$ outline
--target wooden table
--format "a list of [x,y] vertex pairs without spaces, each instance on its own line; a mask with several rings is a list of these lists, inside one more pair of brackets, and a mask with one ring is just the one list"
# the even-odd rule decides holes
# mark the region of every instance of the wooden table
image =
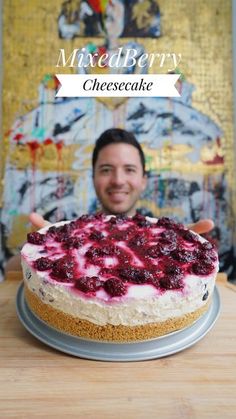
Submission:
[[8,279],[19,279],[19,274],[10,276],[0,286],[0,418],[14,417],[19,418],[83,418],[87,419],[138,418],[148,419],[157,418],[184,419],[201,418],[236,418],[236,286],[228,284],[220,274],[218,280],[222,306],[221,315],[214,327],[203,339],[194,346],[184,351],[169,357],[149,361],[116,363],[84,360],[61,353],[41,343],[24,329],[17,317],[15,309],[15,295],[20,282]]

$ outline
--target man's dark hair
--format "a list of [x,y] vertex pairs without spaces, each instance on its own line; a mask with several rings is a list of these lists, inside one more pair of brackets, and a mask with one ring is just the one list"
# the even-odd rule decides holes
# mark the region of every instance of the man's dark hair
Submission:
[[96,141],[92,156],[92,161],[93,173],[94,171],[95,165],[98,158],[98,155],[102,148],[106,147],[107,145],[120,143],[129,144],[133,146],[138,150],[144,174],[146,173],[145,170],[145,158],[144,153],[141,147],[141,146],[135,137],[133,133],[127,131],[119,128],[114,128],[104,131]]

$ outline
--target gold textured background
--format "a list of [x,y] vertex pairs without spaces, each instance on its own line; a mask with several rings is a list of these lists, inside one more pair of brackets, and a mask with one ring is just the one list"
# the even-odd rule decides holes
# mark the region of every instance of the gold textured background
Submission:
[[[162,36],[158,40],[148,39],[136,39],[145,45],[147,52],[173,52],[182,54],[182,60],[179,67],[187,80],[195,85],[196,89],[193,95],[193,106],[212,118],[222,129],[224,133],[223,142],[225,157],[225,166],[228,178],[228,184],[233,188],[234,180],[233,129],[232,66],[231,51],[232,53],[231,0],[213,0],[159,0],[161,15]],[[8,0],[4,2],[3,17],[4,78],[3,83],[3,129],[4,133],[8,131],[16,117],[27,112],[37,104],[38,94],[38,86],[45,73],[57,73],[55,65],[57,61],[59,48],[64,48],[69,53],[75,48],[79,48],[85,45],[89,40],[100,43],[101,39],[77,38],[71,41],[59,39],[57,35],[57,20],[61,7],[62,0],[48,0],[44,2],[40,0]],[[8,146],[6,136],[4,151],[6,157]],[[151,72],[161,72],[156,65]],[[67,68],[64,72],[74,71]],[[121,43],[127,41],[122,39]]]

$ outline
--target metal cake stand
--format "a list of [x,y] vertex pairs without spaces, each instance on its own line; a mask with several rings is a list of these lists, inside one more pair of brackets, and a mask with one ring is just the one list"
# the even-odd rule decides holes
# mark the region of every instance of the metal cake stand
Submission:
[[17,313],[21,322],[30,333],[39,340],[49,346],[60,351],[77,357],[95,360],[106,361],[139,361],[155,359],[171,355],[187,349],[198,342],[208,333],[215,323],[218,317],[220,310],[220,297],[217,287],[215,287],[211,304],[207,312],[192,325],[182,330],[157,338],[151,340],[132,343],[118,343],[100,342],[92,340],[87,340],[66,334],[51,327],[34,315],[26,303],[24,293],[24,286],[22,282],[17,292],[16,303]]

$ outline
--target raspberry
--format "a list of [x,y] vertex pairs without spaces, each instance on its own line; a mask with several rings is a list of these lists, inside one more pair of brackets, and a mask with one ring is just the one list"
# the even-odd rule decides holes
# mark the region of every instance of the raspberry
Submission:
[[159,280],[161,288],[166,289],[179,289],[183,288],[183,284],[178,277],[170,276],[165,276]]
[[76,221],[72,221],[69,223],[71,231],[76,229],[77,228]]
[[118,220],[120,224],[121,223],[125,222],[129,220],[129,217],[124,214],[120,214],[116,215],[117,222]]
[[73,280],[74,276],[74,262],[71,256],[65,256],[61,258],[54,261],[52,269],[51,274],[50,274],[53,279],[59,280],[62,282],[70,282]]
[[168,264],[170,265],[166,265],[164,269],[164,272],[168,274],[179,275],[181,273],[181,269],[179,267],[172,264]]
[[217,259],[217,254],[214,245],[209,242],[204,242],[206,243],[201,243],[199,247],[199,252],[197,252],[198,259],[201,260],[205,259],[209,262],[218,260]]
[[80,290],[86,293],[87,292],[94,292],[101,288],[102,284],[102,283],[97,276],[89,277],[85,276],[87,277],[81,277],[76,280],[75,287]]
[[113,297],[117,296],[121,296],[125,294],[126,292],[126,287],[124,283],[120,280],[115,278],[109,278],[106,282],[105,280],[104,287],[105,291],[111,296]]
[[99,241],[104,238],[104,236],[102,232],[97,231],[93,231],[89,236],[90,239],[93,240]]
[[217,259],[217,254],[213,251],[207,251],[205,254],[206,260],[210,262],[211,261],[216,261]]
[[89,248],[85,255],[89,258],[94,258],[108,256],[112,256],[119,255],[121,252],[119,248],[115,246],[110,245],[109,247],[108,245],[101,248],[92,248],[91,246],[90,250]]
[[100,249],[100,252],[101,256],[114,256],[115,254],[119,254],[119,249],[117,247],[113,246],[104,246],[104,247]]
[[160,237],[163,241],[167,241],[176,242],[177,238],[177,235],[175,231],[173,230],[165,230],[167,231],[163,231],[160,235]]
[[201,260],[201,262],[194,263],[191,268],[191,270],[194,274],[199,275],[209,275],[214,269],[214,265],[208,261],[204,260]]
[[140,227],[151,227],[152,225],[152,223],[146,219],[146,217],[138,213],[136,215],[132,217],[133,221],[135,221],[136,224]]
[[147,218],[143,215],[139,213],[136,213],[132,218],[133,220],[137,222],[141,221],[145,221],[146,219]]
[[201,243],[200,246],[200,250],[211,250],[215,248],[213,244],[209,242],[203,242],[205,243]]
[[147,241],[147,240],[144,236],[136,235],[134,237],[133,236],[129,242],[129,246],[134,247],[132,246],[137,247],[135,246],[139,247],[144,245]]
[[159,247],[155,246],[151,246],[153,247],[149,247],[147,250],[148,257],[149,256],[153,258],[156,258],[160,256],[160,251]]
[[172,242],[163,244],[161,243],[155,246],[150,247],[147,251],[148,255],[153,258],[157,258],[157,257],[169,255],[172,251],[176,249],[176,243],[170,243]]
[[183,272],[181,268],[180,267],[170,263],[164,267],[164,272],[168,277],[172,277],[177,279],[181,279],[183,276]]
[[91,258],[96,258],[101,256],[101,250],[100,248],[96,248],[90,247],[86,253],[85,254],[86,257]]
[[27,241],[32,244],[39,245],[41,245],[45,243],[46,239],[46,235],[43,235],[38,232],[27,233]]
[[196,255],[195,252],[187,251],[189,250],[179,249],[181,250],[176,250],[171,254],[172,258],[180,262],[187,263],[191,262],[196,259]]
[[66,238],[63,243],[63,247],[64,249],[77,248],[77,249],[83,245],[83,240],[81,238],[77,237],[68,237],[70,238]]
[[40,271],[45,271],[51,269],[53,266],[53,261],[46,257],[42,257],[38,259],[34,262],[34,268]]
[[147,227],[145,228],[150,227],[152,226],[152,223],[147,220],[143,220],[145,221],[140,221],[136,224],[140,227]]
[[174,241],[173,243],[169,242],[168,244],[168,242],[163,244],[161,243],[160,242],[159,246],[157,246],[159,254],[163,255],[167,255],[171,253],[170,252],[174,251],[176,248],[176,244]]
[[130,231],[122,231],[116,230],[118,231],[112,232],[112,236],[115,240],[120,241],[126,241],[128,238],[130,233],[128,232]]
[[140,269],[132,267],[128,267],[130,268],[120,268],[119,270],[119,274],[123,280],[131,282],[138,284],[146,283],[147,282],[151,282],[153,278],[153,274],[149,271],[145,269]]
[[128,221],[129,219],[128,217],[123,214],[119,214],[121,215],[113,216],[111,217],[109,221],[110,224],[116,225],[121,224]]
[[166,217],[162,217],[160,218],[159,218],[156,224],[158,226],[162,227],[166,227],[174,229],[178,227],[179,226],[175,221],[170,219],[171,218]]
[[71,233],[73,230],[71,223],[58,227],[57,227],[55,232],[54,233],[54,237],[55,241],[60,242],[64,242],[70,239]]
[[199,241],[197,236],[192,232],[188,230],[181,230],[181,235],[183,238],[185,240],[192,243],[195,243]]
[[54,237],[56,235],[57,231],[57,227],[53,226],[48,229],[46,234],[48,235],[46,236]]
[[73,229],[73,227],[72,223],[69,223],[65,224],[61,226],[57,227],[57,232],[58,234],[62,234],[67,235],[71,233]]
[[198,251],[197,254],[197,259],[201,262],[203,260],[204,260],[209,263],[210,263],[217,260],[217,255],[215,251],[213,250],[209,250],[211,251]]

